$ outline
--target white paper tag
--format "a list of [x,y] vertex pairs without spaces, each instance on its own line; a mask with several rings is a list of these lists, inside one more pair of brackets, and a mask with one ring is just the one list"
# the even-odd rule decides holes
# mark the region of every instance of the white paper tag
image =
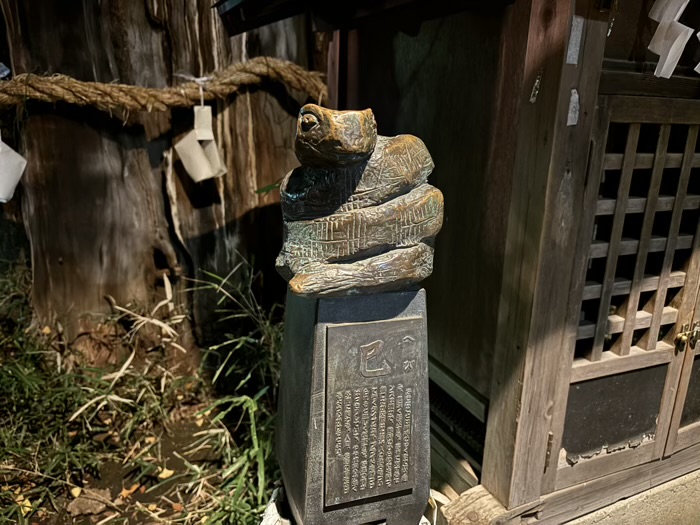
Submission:
[[674,71],[689,39],[693,33],[693,29],[675,21],[665,22],[660,24],[649,45],[649,50],[660,55],[660,58],[655,71],[655,76],[665,78],[670,78]]
[[202,142],[203,149],[209,163],[214,174],[213,177],[218,177],[222,176],[227,172],[223,158],[216,142],[212,140],[213,141],[206,141]]
[[212,118],[212,110],[211,106],[196,106],[194,109],[194,128],[197,140],[204,141],[210,141],[215,139],[213,131]]
[[197,140],[194,129],[174,145],[176,151],[186,170],[192,179],[197,182],[214,177],[214,172],[203,148]]
[[223,176],[227,171],[220,151],[215,141],[201,141],[197,140],[197,131],[193,130],[186,135],[174,145],[174,147],[183,165],[190,176],[195,182],[199,182],[211,178]]
[[682,15],[690,0],[656,0],[649,13],[649,18],[658,22],[664,22],[677,21]]
[[19,182],[27,164],[26,159],[0,140],[0,203],[6,203],[13,197],[16,187]]
[[579,119],[580,109],[580,102],[579,95],[576,89],[572,89],[571,92],[569,105],[567,117],[567,126],[572,126],[577,125]]
[[578,16],[574,16],[572,20],[572,26],[567,51],[566,64],[577,65],[578,63],[583,32],[584,24],[585,22],[583,17]]

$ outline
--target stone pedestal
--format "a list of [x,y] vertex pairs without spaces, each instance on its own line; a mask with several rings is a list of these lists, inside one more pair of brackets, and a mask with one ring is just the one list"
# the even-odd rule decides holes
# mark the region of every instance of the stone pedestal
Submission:
[[314,300],[288,293],[278,416],[277,451],[288,501],[297,525],[361,525],[385,522],[389,525],[418,525],[429,498],[430,464],[427,339],[425,292],[420,290],[364,296]]

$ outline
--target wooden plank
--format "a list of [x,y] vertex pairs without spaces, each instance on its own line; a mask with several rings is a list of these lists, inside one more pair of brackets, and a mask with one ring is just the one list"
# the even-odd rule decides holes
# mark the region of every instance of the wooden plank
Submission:
[[[583,300],[588,300],[600,297],[602,285],[599,283],[587,281],[583,293]],[[613,296],[628,294],[631,288],[631,281],[628,279],[616,277],[613,287]],[[678,288],[684,286],[686,279],[686,272],[682,271],[674,271],[670,273],[669,282],[669,288]],[[659,276],[645,276],[640,285],[642,292],[652,291],[658,288]]]
[[434,455],[430,457],[432,462],[437,454],[443,461],[447,468],[437,470],[457,492],[461,493],[479,484],[478,478],[472,466],[462,453],[454,449],[448,441],[444,439],[444,434],[437,432],[431,431],[431,449]]
[[[596,216],[612,215],[614,212],[616,199],[603,198],[598,200],[596,212]],[[628,201],[626,214],[643,213],[646,208],[646,198],[632,197]],[[672,211],[676,197],[670,196],[659,196],[657,200],[656,212]],[[692,210],[700,208],[700,195],[687,195],[684,204],[684,210]]]
[[700,421],[679,429],[675,445],[674,451],[679,451],[691,446],[696,445],[700,442]]
[[666,249],[660,277],[659,288],[650,303],[644,309],[652,312],[652,321],[648,331],[639,343],[642,348],[650,349],[655,348],[658,340],[658,335],[661,324],[669,278],[674,257],[680,224],[683,212],[683,207],[691,172],[691,158],[695,149],[698,136],[698,125],[689,126],[684,156],[684,160],[677,191],[675,205],[673,210]]
[[[604,170],[619,170],[622,166],[623,154],[619,153],[606,153],[605,158]],[[637,153],[635,160],[635,169],[652,169],[654,162],[654,153]],[[682,163],[683,157],[683,153],[667,153],[665,161],[664,168],[680,168]],[[692,162],[692,167],[700,167],[700,154],[696,153],[693,157]]]
[[435,491],[447,498],[448,502],[454,501],[458,498],[460,493],[443,478],[438,471],[435,464],[431,464],[431,493],[436,500],[436,503],[438,498],[436,498],[434,493]]
[[608,375],[617,374],[670,362],[673,358],[675,348],[661,341],[656,350],[646,351],[636,346],[632,347],[629,354],[625,356],[620,356],[612,352],[604,352],[600,361],[592,362],[585,359],[575,359],[572,367],[571,384]]
[[[647,206],[644,215],[630,293],[624,305],[618,310],[624,312],[625,322],[622,334],[613,347],[612,351],[620,355],[627,355],[630,350],[635,328],[635,313],[637,312],[647,258],[656,211],[656,204],[664,170],[665,158],[671,129],[670,125],[662,125],[659,133],[651,181],[647,196]],[[664,279],[660,279],[659,286]]]
[[[547,443],[551,382],[544,379],[554,375],[560,343],[563,307],[556,307],[566,296],[558,291],[567,289],[573,248],[571,230],[574,224],[583,184],[598,80],[599,64],[589,67],[565,65],[565,57],[572,17],[572,0],[553,3],[543,0],[526,0],[512,5],[509,16],[515,25],[526,24],[527,45],[505,28],[505,45],[518,56],[525,49],[523,86],[517,96],[521,104],[517,122],[518,134],[512,175],[513,179],[501,290],[482,481],[483,485],[509,509],[537,499],[540,493]],[[578,88],[580,110],[577,125],[567,126],[568,110],[574,88]]]
[[521,522],[518,517],[528,512],[537,505],[537,501],[507,510],[483,485],[477,485],[461,495],[458,499],[442,507],[438,519],[438,525],[492,525]]
[[436,383],[441,388],[480,421],[485,423],[486,419],[486,412],[487,400],[475,391],[468,385],[461,381],[431,356],[429,359],[429,373],[430,379]]
[[[607,319],[606,328],[606,332],[610,334],[622,333],[624,326],[625,318],[618,315],[609,315]],[[653,317],[651,313],[643,311],[636,311],[635,318],[634,330],[651,327]],[[583,321],[579,325],[577,339],[586,339],[595,337],[596,326],[590,322]],[[670,306],[663,309],[660,319],[660,325],[666,325],[676,323],[678,316],[678,310]],[[655,347],[648,350],[655,349]]]
[[628,71],[620,71],[604,70],[601,75],[600,88],[600,93],[608,95],[626,95],[677,98],[700,99],[700,79],[692,77],[674,75],[671,79],[656,78],[653,74]]
[[640,444],[637,448],[608,453],[604,452],[593,458],[580,461],[574,465],[562,467],[558,470],[556,479],[555,490],[560,490],[576,484],[582,481],[586,481],[602,477],[612,473],[652,461],[654,451],[654,442]]
[[468,476],[465,470],[459,467],[459,464],[454,462],[454,458],[436,438],[431,435],[431,468],[453,488],[455,492],[460,494],[479,484],[475,477]]
[[655,460],[663,456],[672,420],[674,405],[677,395],[679,377],[683,367],[683,360],[677,357],[670,362],[670,363],[661,403],[659,416],[657,422],[656,434],[660,438],[655,440],[654,455]]
[[553,491],[557,471],[558,455],[552,452],[560,450],[563,434],[569,389],[569,380],[573,359],[583,291],[587,272],[588,258],[581,255],[587,252],[592,238],[595,222],[595,214],[584,211],[593,209],[598,198],[600,184],[603,174],[603,160],[607,142],[610,117],[607,98],[601,96],[598,103],[595,126],[592,132],[590,150],[590,161],[587,167],[587,176],[576,239],[575,252],[578,256],[574,259],[571,281],[559,361],[559,368],[554,382],[555,386],[551,431],[552,439],[550,449],[549,460],[545,465],[542,493]]
[[469,465],[467,468],[466,464],[462,464],[465,469],[472,472],[474,478],[478,480],[478,477],[474,469],[481,471],[482,467],[481,463],[469,453],[465,451],[463,447],[454,440],[450,432],[445,427],[438,423],[431,422],[431,433],[440,437],[440,438],[450,449],[452,454],[461,461],[464,460]]
[[700,445],[694,445],[662,461],[658,460],[610,474],[583,484],[577,485],[543,496],[540,504],[536,507],[538,520],[536,525],[559,525],[625,498],[666,482],[700,468]]
[[[601,258],[607,256],[609,248],[609,242],[594,241],[591,245],[589,255],[592,258]],[[631,255],[637,252],[639,241],[634,239],[624,239],[619,244],[619,255]],[[659,252],[664,251],[667,246],[667,238],[659,236],[652,236],[647,253]],[[677,237],[676,245],[676,249],[689,249],[692,245],[693,235],[681,235]]]
[[[686,270],[687,272],[686,285],[681,296],[671,303],[679,309],[679,315],[677,323],[677,327],[672,336],[679,332],[683,325],[696,321],[700,307],[700,221],[696,228],[692,256],[688,263]],[[683,358],[683,365],[678,383],[677,393],[671,418],[669,435],[664,454],[669,455],[684,447],[685,443],[679,442],[679,429],[688,389],[695,353],[686,348]],[[696,345],[696,352],[700,351],[700,345]]]
[[634,166],[634,160],[636,153],[640,130],[640,124],[632,123],[629,128],[622,170],[622,174],[617,194],[617,199],[612,228],[608,245],[605,273],[603,281],[599,308],[592,348],[586,357],[590,360],[595,362],[601,358],[604,340],[607,334],[607,318],[612,295],[612,291],[620,248],[627,204]]
[[[613,122],[644,124],[646,123],[696,125],[700,111],[700,100],[689,100],[667,99],[659,97],[641,97],[611,96],[610,101],[610,106]],[[639,111],[642,106],[645,111]]]

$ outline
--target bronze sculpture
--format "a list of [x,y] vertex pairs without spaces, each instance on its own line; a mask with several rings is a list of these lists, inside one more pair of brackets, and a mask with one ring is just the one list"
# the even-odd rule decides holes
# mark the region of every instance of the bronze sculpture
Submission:
[[280,189],[284,221],[284,246],[277,260],[278,271],[289,281],[278,407],[277,452],[289,509],[297,525],[346,525],[350,523],[384,523],[388,525],[417,525],[428,501],[430,477],[430,442],[426,292],[414,285],[432,273],[433,241],[443,222],[443,198],[441,192],[426,182],[434,164],[423,142],[414,136],[379,137],[372,111],[336,111],[309,104],[302,108],[297,124],[296,153],[302,165],[286,176]]
[[390,137],[378,136],[373,111],[336,111],[309,104],[301,109],[297,125],[296,154],[302,165],[288,174],[281,185],[281,202],[284,219],[284,244],[276,263],[278,270],[295,294],[312,297],[352,295],[396,290],[421,281],[432,273],[433,242],[443,223],[443,197],[440,191],[426,182],[434,166],[428,150],[419,138],[409,135]]

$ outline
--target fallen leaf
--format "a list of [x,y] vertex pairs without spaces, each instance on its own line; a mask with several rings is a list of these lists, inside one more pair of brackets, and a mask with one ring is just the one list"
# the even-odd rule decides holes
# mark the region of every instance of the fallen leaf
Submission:
[[23,516],[24,516],[31,512],[32,508],[32,505],[29,499],[24,499],[20,504],[20,509]]
[[70,493],[73,498],[78,498],[80,495],[82,491],[83,490],[79,487],[75,487],[70,489]]
[[159,479],[167,479],[173,476],[174,472],[174,470],[166,469],[168,468],[162,468],[158,476]]
[[200,418],[196,419],[195,423],[197,427],[202,427],[204,423],[204,419]]
[[44,326],[42,330],[40,331],[45,335],[50,335],[52,332],[51,328],[48,326]]
[[120,493],[120,497],[125,498],[125,499],[131,496],[135,491],[139,489],[140,485],[139,483],[135,483],[129,488],[123,488],[121,492]]
[[184,506],[178,503],[172,503],[172,505],[173,511],[177,512],[181,512],[184,510]]
[[65,509],[74,517],[82,515],[92,515],[99,514],[104,511],[107,507],[104,501],[111,501],[111,495],[109,489],[86,489],[79,497],[71,501]]
[[148,444],[152,444],[150,445],[157,443],[158,440],[157,437],[153,436],[149,436],[145,438],[145,442]]
[[139,492],[143,494],[144,493],[145,493],[147,489],[146,486],[141,486],[139,490]]
[[147,508],[148,508],[149,511],[154,511],[158,508],[156,504],[149,504]]

